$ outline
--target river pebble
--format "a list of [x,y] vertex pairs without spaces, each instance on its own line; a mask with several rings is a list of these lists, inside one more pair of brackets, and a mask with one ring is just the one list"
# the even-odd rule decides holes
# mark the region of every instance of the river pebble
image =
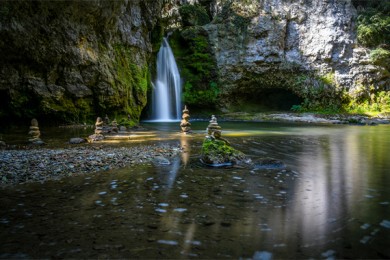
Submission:
[[27,182],[43,182],[50,179],[58,179],[62,177],[80,174],[91,173],[125,167],[134,164],[140,164],[151,163],[154,158],[158,157],[169,158],[177,155],[180,151],[178,148],[163,144],[158,146],[150,145],[135,147],[76,147],[60,149],[43,149],[41,148],[25,150],[4,150],[0,151],[0,185],[10,185]]

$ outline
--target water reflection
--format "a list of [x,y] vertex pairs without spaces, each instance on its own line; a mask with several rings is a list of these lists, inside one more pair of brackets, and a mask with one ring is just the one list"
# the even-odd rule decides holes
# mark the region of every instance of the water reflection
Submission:
[[182,134],[180,137],[180,143],[182,150],[181,159],[184,167],[186,167],[189,162],[191,150],[190,143],[188,139],[191,138],[190,136],[186,134]]
[[[343,126],[311,126],[272,124],[243,124],[222,122],[227,137],[235,147],[243,151],[254,159],[268,157],[283,161],[287,167],[282,169],[248,168],[235,168],[217,169],[201,167],[198,161],[203,135],[195,133],[192,137],[168,133],[169,139],[179,143],[185,152],[171,161],[170,165],[146,165],[41,184],[20,185],[17,189],[2,190],[0,200],[1,258],[44,258],[48,257],[77,258],[257,258],[265,257],[284,258],[389,258],[389,178],[390,126],[365,127]],[[193,129],[204,132],[204,123],[192,124]]]

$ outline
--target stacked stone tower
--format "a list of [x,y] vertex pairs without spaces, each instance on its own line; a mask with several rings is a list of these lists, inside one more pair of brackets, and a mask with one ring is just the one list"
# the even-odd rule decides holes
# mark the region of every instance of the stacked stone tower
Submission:
[[183,112],[182,119],[180,125],[181,129],[183,133],[187,134],[191,132],[191,123],[189,121],[190,116],[189,113],[189,109],[188,111],[187,106],[185,106],[184,110],[181,112]]

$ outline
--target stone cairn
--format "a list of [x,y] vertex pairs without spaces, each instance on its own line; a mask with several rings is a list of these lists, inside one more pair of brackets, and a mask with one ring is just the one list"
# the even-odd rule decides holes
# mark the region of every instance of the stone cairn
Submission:
[[111,123],[111,132],[115,133],[119,133],[117,132],[119,131],[116,119],[114,119]]
[[28,141],[33,144],[41,145],[45,143],[40,139],[40,131],[38,126],[38,122],[35,118],[31,120],[31,123],[30,130],[28,133],[29,137]]
[[180,124],[181,130],[183,133],[187,134],[191,132],[191,123],[189,121],[190,116],[189,113],[189,109],[188,111],[187,106],[185,106],[183,111],[182,119]]
[[103,125],[104,123],[101,117],[98,117],[95,124],[95,135],[102,135],[103,131]]
[[221,132],[222,132],[221,128],[218,124],[217,119],[214,114],[212,117],[207,128],[207,132],[209,136],[212,136],[216,138],[215,135],[215,134],[221,136]]
[[104,139],[103,132],[103,125],[104,123],[101,117],[97,117],[97,119],[95,125],[95,133],[88,137],[93,141],[99,141]]
[[230,143],[225,139],[221,137],[222,130],[220,126],[218,124],[217,119],[214,114],[212,117],[207,128],[208,138],[216,139],[224,141],[227,145],[228,144]]

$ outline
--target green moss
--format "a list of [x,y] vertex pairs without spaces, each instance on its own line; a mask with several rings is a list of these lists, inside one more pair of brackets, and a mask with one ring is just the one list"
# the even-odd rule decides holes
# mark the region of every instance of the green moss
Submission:
[[50,98],[44,99],[40,102],[40,109],[45,116],[49,118],[56,118],[63,122],[82,123],[90,122],[94,116],[93,111],[93,104],[92,100],[79,98],[80,99],[73,99],[65,96],[57,100],[55,100]]
[[235,163],[236,163],[245,158],[245,155],[241,152],[235,149],[229,145],[224,141],[210,138],[206,138],[202,145],[202,158],[205,163],[212,164]]
[[117,112],[129,115],[134,120],[138,121],[142,110],[145,106],[147,101],[147,91],[150,80],[149,71],[147,65],[141,66],[134,63],[136,50],[124,45],[118,44],[114,46],[115,57],[113,64],[115,75],[115,82],[111,82],[115,90],[116,90],[110,98],[109,102],[105,102],[105,109],[109,112]]
[[300,107],[294,107],[295,111],[300,110],[301,112],[306,111],[316,112],[323,113],[336,113],[342,110],[343,106],[345,102],[344,95],[342,90],[338,88],[335,82],[333,73],[329,73],[324,75],[308,74],[304,74],[294,77],[294,84],[292,85],[295,92],[303,98],[303,102],[300,104],[296,104]]
[[383,48],[379,48],[372,50],[370,53],[370,58],[373,63],[373,64],[384,67],[388,69],[390,68],[390,51]]
[[118,116],[119,120],[117,120],[118,124],[119,125],[127,127],[132,127],[137,126],[139,122],[137,121],[139,120],[130,119],[125,116]]
[[335,75],[333,72],[329,72],[329,73],[322,75],[321,74],[318,78],[320,79],[323,84],[332,86],[336,86]]
[[175,33],[170,39],[170,44],[174,52],[182,78],[184,79],[184,83],[183,94],[184,102],[192,107],[212,108],[215,106],[219,90],[216,68],[216,62],[212,56],[207,34],[207,33],[202,27],[194,26],[185,29],[180,33]]

